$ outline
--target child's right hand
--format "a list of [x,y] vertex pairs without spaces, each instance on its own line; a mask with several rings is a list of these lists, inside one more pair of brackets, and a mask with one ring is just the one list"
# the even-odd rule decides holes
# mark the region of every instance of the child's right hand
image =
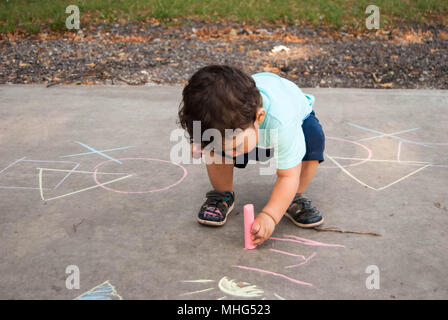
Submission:
[[257,215],[254,221],[251,232],[252,233],[251,238],[255,247],[261,244],[271,236],[275,228],[276,224],[270,216],[265,213],[261,212],[261,213]]

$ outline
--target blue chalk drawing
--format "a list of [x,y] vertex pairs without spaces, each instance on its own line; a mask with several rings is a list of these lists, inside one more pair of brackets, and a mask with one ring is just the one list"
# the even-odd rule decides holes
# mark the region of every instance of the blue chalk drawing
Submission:
[[86,292],[74,299],[75,300],[123,300],[123,299],[117,292],[113,285],[110,284],[109,280],[108,280],[103,283],[97,286]]
[[[61,158],[72,157],[76,156],[87,155],[96,153],[98,152],[92,151],[91,152],[87,152],[74,154],[68,155],[60,156]],[[100,152],[107,152],[121,150],[128,149],[132,147],[133,146],[128,146],[124,147],[114,148],[112,149],[100,150]]]
[[121,162],[120,161],[113,158],[104,153],[105,152],[117,150],[127,149],[131,147],[124,147],[112,149],[102,150],[97,150],[81,142],[77,141],[74,141],[78,144],[84,147],[89,150],[91,151],[87,153],[82,153],[69,155],[61,156],[61,158],[75,156],[83,155],[88,154],[93,154],[95,153],[101,156],[118,163],[121,164]]

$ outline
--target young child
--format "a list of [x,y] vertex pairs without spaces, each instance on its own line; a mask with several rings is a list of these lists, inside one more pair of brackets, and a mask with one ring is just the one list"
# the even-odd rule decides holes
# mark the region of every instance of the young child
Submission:
[[[303,93],[297,85],[290,81],[272,73],[259,73],[249,76],[237,68],[224,65],[212,65],[201,68],[193,75],[183,90],[183,98],[179,111],[179,123],[189,133],[193,156],[205,148],[211,142],[199,140],[193,133],[193,121],[200,121],[201,135],[208,129],[218,130],[222,135],[222,149],[215,147],[206,154],[206,168],[213,190],[206,193],[206,200],[200,209],[197,219],[199,223],[212,226],[220,226],[224,224],[233,208],[235,199],[233,180],[234,167],[245,168],[249,160],[265,161],[275,153],[277,162],[277,178],[268,202],[256,217],[252,229],[252,239],[255,245],[259,245],[269,238],[284,214],[297,226],[309,228],[322,224],[324,220],[317,209],[311,206],[310,200],[302,195],[314,176],[320,162],[324,161],[323,153],[325,142],[324,132],[312,109],[314,97]],[[277,132],[277,148],[262,149],[265,143],[270,144],[270,139],[260,139],[261,131],[265,132],[270,129]],[[226,129],[241,129],[240,133],[227,137]],[[226,158],[231,158],[230,164]]]

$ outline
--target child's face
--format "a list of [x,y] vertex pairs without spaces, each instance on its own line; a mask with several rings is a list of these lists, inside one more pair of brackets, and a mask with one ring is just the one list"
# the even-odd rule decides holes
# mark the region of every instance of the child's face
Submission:
[[235,157],[242,154],[247,153],[254,149],[258,143],[259,131],[259,126],[263,121],[265,117],[265,112],[263,108],[259,108],[256,115],[256,119],[253,125],[241,132],[228,138],[223,140],[223,150],[228,156]]
[[232,138],[225,139],[223,143],[223,150],[228,156],[235,157],[242,154],[250,152],[256,145],[258,141],[258,131],[259,125],[256,123],[254,123],[254,127],[250,127],[236,135],[233,135]]

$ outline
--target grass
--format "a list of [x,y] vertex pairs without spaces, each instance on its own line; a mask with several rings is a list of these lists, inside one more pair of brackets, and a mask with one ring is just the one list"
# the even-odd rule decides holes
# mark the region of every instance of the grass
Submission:
[[401,22],[410,22],[447,25],[448,7],[448,1],[443,0],[290,0],[114,0],[0,0],[0,33],[11,32],[18,29],[28,33],[35,33],[47,27],[55,31],[66,31],[65,21],[69,14],[65,14],[65,8],[73,3],[79,7],[81,16],[81,27],[94,23],[120,21],[146,21],[151,18],[155,18],[165,22],[175,19],[186,21],[193,19],[204,21],[216,21],[225,20],[255,24],[264,22],[293,24],[308,23],[318,26],[324,26],[337,29],[346,25],[355,27],[363,26],[366,18],[365,9],[370,4],[375,4],[380,8],[381,16],[381,27],[389,27]]

